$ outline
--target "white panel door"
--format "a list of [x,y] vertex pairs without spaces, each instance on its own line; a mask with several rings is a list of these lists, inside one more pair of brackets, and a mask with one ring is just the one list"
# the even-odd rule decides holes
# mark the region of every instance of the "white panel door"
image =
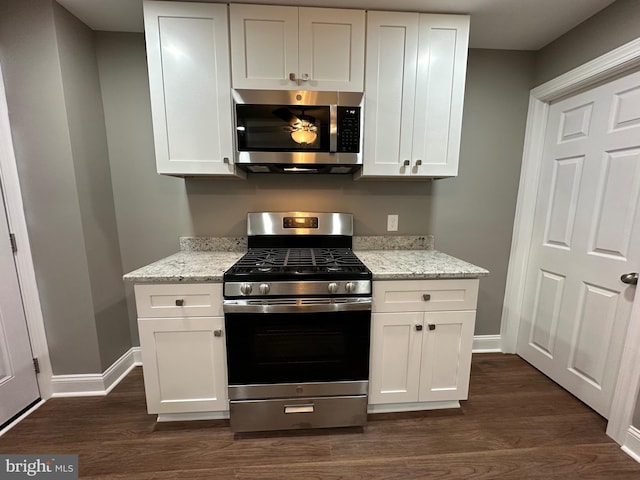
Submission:
[[517,353],[604,416],[608,416],[624,340],[636,287],[623,283],[620,276],[640,270],[640,71],[551,105],[549,115],[534,223],[534,228],[526,282],[522,321],[519,333]]
[[418,401],[422,335],[423,313],[418,312],[410,313],[372,313],[372,328],[369,399],[369,404],[414,402]]
[[362,92],[364,87],[365,29],[365,12],[361,10],[310,8],[300,7],[299,12],[299,65],[297,73],[298,78],[309,78],[300,86],[306,90],[317,90]]
[[446,176],[457,176],[461,134],[469,29],[469,17],[458,15],[420,15],[419,54],[418,58],[411,167],[413,175]]
[[143,362],[143,370],[148,413],[176,413],[222,411],[228,410],[228,403],[226,373],[226,348],[223,333],[224,317],[186,317],[182,318],[139,318],[138,322]]
[[409,176],[412,168],[404,164],[404,160],[410,163],[415,99],[419,15],[414,13],[386,12],[372,12],[367,13],[367,34],[364,136],[364,155],[363,176]]
[[230,4],[230,32],[233,87],[239,89],[296,89],[296,83],[289,78],[290,73],[298,74],[298,7]]
[[419,401],[446,401],[467,399],[468,393],[474,328],[476,311],[454,311],[432,312],[425,313],[422,337],[422,355],[420,379]]
[[158,173],[176,175],[234,175],[229,55],[228,18],[226,5],[146,1],[144,5],[145,33],[148,61],[150,90],[156,159]]
[[2,279],[0,283],[0,426],[9,420],[39,398],[39,391],[33,363],[30,342],[22,302],[18,279],[9,237],[9,232],[2,193],[0,188],[0,275]]

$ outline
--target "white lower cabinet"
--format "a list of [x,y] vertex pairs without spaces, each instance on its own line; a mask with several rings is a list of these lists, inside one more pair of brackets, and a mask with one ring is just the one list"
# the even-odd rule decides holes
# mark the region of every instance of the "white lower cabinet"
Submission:
[[[459,280],[393,281],[374,282],[373,301],[369,397],[370,411],[387,411],[412,410],[455,406],[458,400],[467,399],[475,319],[478,279],[473,279]],[[465,310],[451,309],[455,305],[465,305]]]
[[[221,310],[222,300],[220,284],[168,285],[136,285],[136,301],[138,312],[138,324],[142,354],[144,381],[148,412],[159,414],[158,420],[209,418],[227,417],[228,407],[224,318]],[[152,316],[165,311],[169,316],[164,317]]]

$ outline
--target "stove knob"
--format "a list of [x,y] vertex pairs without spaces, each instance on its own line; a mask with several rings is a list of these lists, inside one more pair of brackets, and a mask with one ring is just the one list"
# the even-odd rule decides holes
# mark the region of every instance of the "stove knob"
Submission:
[[267,283],[261,283],[259,287],[260,292],[262,295],[266,295],[269,293],[270,289],[270,285]]
[[247,295],[251,294],[252,290],[252,284],[248,283],[242,283],[240,287],[240,291],[243,295]]
[[356,284],[353,282],[347,282],[345,286],[345,289],[347,293],[352,293],[354,292],[356,288]]
[[328,289],[329,293],[333,294],[337,293],[338,289],[338,284],[334,282],[332,282],[328,284]]

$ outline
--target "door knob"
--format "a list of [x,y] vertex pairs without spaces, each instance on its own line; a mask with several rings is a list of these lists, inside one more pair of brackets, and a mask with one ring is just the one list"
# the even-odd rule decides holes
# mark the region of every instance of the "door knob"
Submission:
[[621,281],[626,284],[633,285],[637,285],[638,281],[638,272],[634,272],[632,273],[623,274],[620,278]]

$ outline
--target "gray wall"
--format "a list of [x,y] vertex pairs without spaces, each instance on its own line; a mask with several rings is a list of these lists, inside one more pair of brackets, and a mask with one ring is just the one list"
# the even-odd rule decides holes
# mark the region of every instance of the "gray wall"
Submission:
[[534,54],[529,52],[472,49],[469,54],[463,121],[460,166],[458,177],[433,182],[429,232],[435,235],[436,248],[489,269],[492,274],[480,281],[476,335],[499,334],[519,179],[528,102],[528,94],[533,76]]
[[[536,85],[540,84],[583,64],[628,42],[640,37],[640,0],[618,0],[611,5],[546,46],[537,53],[536,64]],[[633,423],[636,427],[640,428],[640,391],[638,397]]]
[[127,307],[122,280],[122,268],[116,222],[104,117],[96,57],[93,31],[58,4],[54,4],[54,16],[56,27],[64,93],[82,229],[85,246],[94,318],[97,331],[102,372],[131,347]]
[[[248,180],[182,179],[156,175],[155,170],[144,40],[141,34],[99,32],[96,36],[98,60],[106,122],[114,196],[124,271],[129,271],[177,251],[179,235],[241,236],[246,234],[245,218],[248,211],[292,209],[353,212],[356,235],[386,235],[386,214],[399,214],[399,234],[435,234],[437,248],[488,268],[493,275],[481,281],[477,334],[498,334],[518,182],[528,95],[533,73],[533,55],[529,53],[471,50],[463,126],[463,139],[460,177],[432,182],[353,181],[350,176],[314,176],[252,175]],[[138,339],[130,285],[128,291],[133,341]]]
[[538,85],[583,64],[640,36],[640,0],[618,0],[617,1],[546,46],[538,52],[536,62],[535,85]]
[[[95,303],[93,290],[97,287],[94,259],[105,253],[89,234],[95,227],[85,224],[92,206],[83,204],[93,196],[93,186],[86,183],[93,155],[97,153],[104,159],[104,152],[100,152],[100,127],[104,138],[104,126],[87,124],[94,114],[81,112],[83,102],[89,99],[87,110],[95,109],[96,75],[87,77],[93,80],[93,85],[76,91],[80,78],[95,68],[94,54],[73,43],[86,35],[86,27],[59,11],[60,7],[50,0],[3,0],[0,4],[0,52],[19,176],[52,366],[54,374],[96,373],[112,362],[116,351],[126,351],[126,345],[110,345],[112,331],[96,324],[96,314],[104,307]],[[82,138],[85,134],[97,143],[97,151],[84,144]],[[113,229],[115,225],[101,224],[98,228]],[[115,258],[115,268],[121,271],[120,260]],[[127,319],[121,316],[119,321],[127,327]],[[65,53],[60,53],[59,42],[64,45]]]

